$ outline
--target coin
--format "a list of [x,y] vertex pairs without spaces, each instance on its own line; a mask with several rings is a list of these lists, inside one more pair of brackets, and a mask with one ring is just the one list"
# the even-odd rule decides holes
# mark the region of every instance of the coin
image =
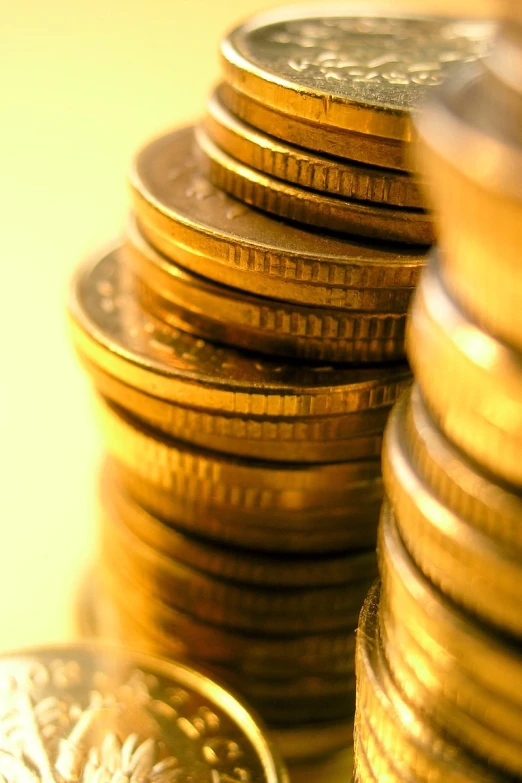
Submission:
[[118,461],[113,461],[113,467],[122,483],[137,502],[154,514],[178,528],[226,545],[254,549],[261,552],[298,553],[327,553],[370,548],[374,546],[376,530],[382,496],[382,481],[380,477],[372,481],[361,482],[351,501],[345,501],[339,506],[323,506],[310,509],[267,507],[261,509],[254,507],[250,510],[244,506],[237,508],[225,505],[221,508],[216,505],[211,506],[206,502],[194,502],[152,483]]
[[74,781],[90,775],[131,777],[139,766],[142,777],[169,782],[180,776],[194,776],[203,781],[258,779],[273,782],[287,779],[286,772],[257,718],[221,686],[199,673],[179,664],[99,645],[69,645],[34,649],[1,657],[0,680],[2,688],[2,716],[5,727],[3,741],[3,767],[5,774],[26,778]]
[[[413,705],[471,751],[519,774],[522,757],[520,753],[521,744],[517,732],[520,722],[520,700],[514,684],[521,676],[520,653],[515,642],[495,636],[462,614],[424,579],[413,564],[402,543],[389,509],[384,507],[379,543],[383,581],[380,624],[385,654],[393,675]],[[489,670],[488,658],[492,662],[498,655],[508,668]],[[416,594],[416,600],[411,601],[411,594]],[[503,695],[504,688],[512,693]],[[460,641],[460,653],[455,653]]]
[[358,201],[319,193],[278,179],[245,165],[226,153],[207,136],[203,128],[198,128],[195,135],[199,145],[209,160],[209,177],[213,184],[239,200],[264,211],[294,222],[342,233],[417,245],[430,245],[434,240],[432,218],[422,211]]
[[120,640],[131,632],[169,651],[169,655],[179,658],[196,654],[200,658],[243,672],[246,676],[279,679],[305,675],[354,675],[354,633],[314,634],[309,632],[294,637],[258,636],[203,623],[185,612],[168,609],[161,600],[150,596],[145,600],[141,592],[137,592],[142,612],[138,613],[131,607],[117,580],[102,569],[90,574],[91,581],[85,584],[78,606],[78,623],[83,636]]
[[404,357],[404,330],[411,289],[390,290],[389,310],[383,313],[302,306],[247,294],[219,285],[186,271],[153,249],[143,238],[134,220],[129,223],[127,234],[128,243],[124,255],[142,282],[138,289],[146,309],[158,315],[173,326],[217,342],[229,344],[250,350],[255,346],[255,350],[279,356],[336,362],[379,361],[392,360]]
[[137,155],[130,175],[133,201],[140,229],[151,244],[183,267],[220,283],[283,301],[331,307],[385,312],[391,297],[390,290],[415,286],[425,255],[424,249],[406,246],[399,249],[394,245],[326,235],[282,222],[263,214],[232,198],[213,186],[208,177],[208,162],[195,142],[192,128],[185,128],[162,137],[147,146]]
[[442,282],[437,259],[434,255],[417,291],[412,307],[407,333],[407,343],[411,364],[429,409],[439,426],[456,445],[495,475],[517,484],[522,484],[522,465],[520,459],[522,444],[522,365],[519,354],[483,330],[459,307]]
[[[151,599],[163,602],[166,617],[170,616],[170,610],[190,612],[196,619],[215,626],[241,630],[254,634],[268,634],[290,636],[307,632],[337,632],[355,627],[361,600],[366,591],[368,583],[346,591],[344,596],[340,590],[329,589],[272,591],[238,586],[213,579],[179,563],[170,562],[169,584],[164,584],[159,578],[138,570],[129,557],[111,548],[105,538],[103,542],[103,562],[120,586],[125,586],[138,606],[137,594],[142,593],[144,601]],[[332,600],[332,609],[326,610],[329,596]]]
[[[235,551],[218,547],[190,536],[161,521],[140,507],[119,483],[108,465],[101,482],[101,493],[104,534],[114,541],[113,547],[130,553],[137,564],[142,563],[144,569],[147,563],[160,570],[163,557],[181,561],[202,572],[222,578],[234,583],[280,587],[297,587],[327,585],[343,585],[375,577],[376,563],[374,550],[316,558],[286,558],[274,556],[269,557],[240,550]],[[156,556],[161,559],[154,565]]]
[[313,465],[306,465],[239,460],[190,447],[182,442],[163,438],[132,420],[120,410],[98,398],[98,416],[108,452],[125,466],[144,480],[188,501],[218,507],[244,510],[247,516],[254,508],[257,514],[274,509],[302,510],[347,504],[365,487],[371,490],[372,481],[379,478],[380,468],[378,460]]
[[417,209],[424,208],[424,199],[417,179],[407,173],[384,169],[339,158],[335,159],[285,142],[262,132],[227,109],[221,98],[221,92],[227,88],[221,84],[210,96],[203,124],[209,138],[229,155],[252,168],[284,181],[317,191],[359,200]]
[[484,104],[494,101],[494,90],[485,91],[485,79],[482,69],[469,68],[437,94],[417,120],[420,141],[419,154],[419,167],[430,181],[430,197],[438,214],[438,229],[444,253],[440,257],[443,276],[449,288],[479,325],[518,349],[522,349],[522,331],[519,317],[522,307],[522,277],[520,269],[518,227],[522,218],[521,213],[522,152],[519,144],[512,143],[499,126],[504,113]]
[[[392,678],[385,661],[377,629],[373,627],[371,634],[359,633],[357,653],[357,696],[356,719],[359,729],[359,742],[367,748],[367,738],[372,734],[373,744],[380,744],[378,757],[393,765],[393,779],[400,780],[411,778],[425,783],[448,782],[460,783],[470,780],[499,781],[499,776],[481,766],[458,746],[447,741],[442,732],[437,731],[425,716],[414,710],[404,697]],[[378,761],[376,754],[368,749],[368,755]]]
[[390,405],[409,381],[410,371],[405,361],[385,366],[353,367],[336,370],[330,366],[305,366],[297,363],[279,362],[229,348],[220,347],[165,325],[142,308],[136,300],[136,281],[124,264],[119,249],[115,249],[89,262],[79,273],[74,283],[69,307],[74,341],[79,352],[105,372],[145,393],[188,407],[249,418],[287,418],[343,414]]
[[[230,33],[222,42],[222,60],[225,80],[240,92],[282,114],[302,120],[307,129],[306,142],[287,139],[302,146],[392,168],[406,168],[402,146],[412,140],[411,114],[433,86],[438,85],[453,73],[462,62],[476,59],[486,53],[491,32],[491,24],[433,17],[408,18],[392,14],[383,17],[367,12],[364,16],[350,15],[340,6],[334,10],[318,5],[271,11],[253,17]],[[339,138],[335,149],[330,148],[321,134],[322,127],[336,130]],[[363,137],[353,150],[346,139],[351,132]],[[276,124],[268,131],[277,136],[281,134],[281,128]]]
[[495,538],[501,544],[518,551],[522,543],[520,525],[522,510],[522,497],[506,485],[495,482],[462,452],[455,447],[436,426],[423,400],[419,387],[415,383],[410,393],[405,393],[397,404],[397,419],[401,421],[405,429],[404,445],[408,452],[412,464],[419,475],[441,502],[478,529]]
[[392,412],[387,428],[383,450],[383,475],[386,491],[403,541],[410,554],[424,574],[459,605],[464,606],[471,612],[502,629],[520,635],[522,631],[522,607],[517,586],[522,578],[522,565],[510,547],[502,546],[495,536],[487,534],[471,525],[467,519],[455,513],[442,502],[423,481],[408,458],[405,433],[405,408],[401,407]]

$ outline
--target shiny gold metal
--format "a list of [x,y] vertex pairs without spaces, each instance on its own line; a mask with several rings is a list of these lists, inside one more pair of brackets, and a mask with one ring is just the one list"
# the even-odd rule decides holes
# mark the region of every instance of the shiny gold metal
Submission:
[[183,269],[157,251],[143,238],[134,219],[129,222],[124,257],[142,281],[139,290],[144,307],[173,326],[214,341],[278,356],[337,362],[382,361],[399,359],[404,356],[404,335],[407,309],[412,289],[390,290],[389,310],[383,313],[304,306],[258,297],[216,284]]
[[116,249],[86,265],[79,273],[74,283],[70,304],[73,338],[79,352],[105,372],[145,393],[182,406],[246,418],[288,419],[341,414],[390,405],[409,381],[410,372],[406,362],[376,367],[352,367],[336,370],[330,366],[306,366],[280,362],[212,344],[168,326],[144,310],[137,300],[136,279],[123,263],[120,250]]
[[448,440],[434,422],[423,400],[419,387],[414,383],[410,393],[406,392],[396,405],[396,419],[405,428],[403,442],[415,471],[441,502],[474,527],[495,538],[498,543],[519,552],[522,546],[522,533],[520,522],[522,515],[522,495],[504,484],[496,483],[461,451]]
[[[238,91],[280,113],[284,117],[299,118],[308,130],[307,139],[286,139],[302,146],[392,168],[405,168],[402,145],[412,140],[411,113],[434,85],[438,85],[454,72],[458,64],[485,55],[492,28],[489,24],[429,17],[409,18],[388,13],[384,18],[366,8],[363,16],[351,15],[341,6],[327,7],[316,5],[269,11],[253,17],[230,33],[222,42],[222,60],[225,80]],[[339,138],[334,150],[320,136],[322,128],[335,129]],[[284,129],[275,124],[268,132],[285,139]],[[360,136],[360,144],[350,145],[350,133]],[[383,40],[387,40],[384,54]]]
[[384,169],[339,158],[335,159],[285,142],[272,135],[266,134],[229,111],[221,100],[221,91],[227,87],[219,86],[210,96],[203,125],[209,138],[229,155],[247,166],[281,180],[317,191],[347,198],[408,208],[422,209],[425,201],[417,179],[407,173]]
[[407,333],[407,345],[411,364],[426,402],[435,420],[450,439],[479,463],[496,475],[518,485],[522,485],[522,396],[522,363],[520,355],[482,329],[461,310],[442,282],[439,265],[434,254],[422,279],[413,302]]
[[[367,755],[376,760],[372,766],[376,770],[379,759],[387,763],[388,769],[393,765],[392,780],[414,779],[426,783],[464,783],[471,780],[500,781],[500,777],[479,764],[455,744],[448,743],[442,732],[436,730],[423,714],[414,710],[404,697],[392,678],[383,655],[376,627],[369,635],[361,628],[358,635],[357,658],[357,701],[356,718],[359,729],[359,743],[364,745]],[[372,742],[374,749],[368,748],[368,741]]]
[[3,773],[15,779],[79,781],[118,775],[131,778],[139,767],[141,780],[171,781],[180,776],[193,776],[208,782],[252,779],[275,783],[289,779],[274,747],[256,717],[227,691],[204,675],[180,664],[101,645],[71,645],[32,649],[0,658],[0,679],[2,683],[2,717],[5,727],[2,751]]
[[209,161],[209,177],[213,184],[239,200],[264,211],[295,222],[341,233],[416,245],[430,245],[434,240],[432,217],[422,211],[358,201],[316,192],[273,177],[250,167],[227,154],[210,139],[201,126],[195,134],[198,143]]
[[429,194],[438,215],[438,230],[443,251],[440,258],[442,273],[450,290],[481,326],[520,350],[522,346],[522,329],[519,315],[522,310],[522,275],[519,254],[519,228],[522,218],[522,148],[520,143],[510,139],[502,125],[505,114],[494,107],[495,91],[489,88],[481,68],[469,68],[438,92],[416,121],[421,143],[419,150],[419,165],[430,182]]
[[448,596],[477,616],[496,625],[503,630],[522,636],[522,601],[518,587],[522,578],[522,564],[511,547],[502,545],[494,536],[474,527],[466,518],[458,515],[445,505],[422,480],[408,454],[405,421],[405,408],[401,407],[392,411],[386,432],[383,450],[383,476],[386,490],[401,536],[408,551],[423,573]]
[[253,510],[258,514],[272,510],[308,510],[351,503],[361,490],[372,490],[372,484],[379,490],[380,465],[378,460],[318,465],[295,465],[239,460],[192,448],[180,441],[163,439],[126,417],[123,413],[99,398],[97,407],[102,431],[109,453],[127,469],[149,483],[180,497],[185,502],[244,511],[246,516]]
[[[151,482],[115,460],[113,468],[130,493],[141,505],[178,528],[224,544],[266,552],[293,553],[325,553],[370,548],[374,546],[376,529],[382,497],[382,481],[380,477],[369,481],[362,481],[352,487],[352,497],[343,501],[342,505],[326,505],[308,509],[273,506],[260,507],[255,505],[250,509],[243,505],[211,505],[202,498],[202,502],[195,502]],[[218,498],[224,493],[218,486],[213,494]],[[231,489],[225,487],[225,494]]]
[[208,162],[195,142],[192,128],[184,128],[157,139],[138,153],[130,175],[134,206],[141,231],[152,245],[183,267],[220,283],[283,301],[331,307],[386,312],[395,288],[410,288],[416,284],[425,256],[424,249],[406,246],[399,249],[393,245],[326,235],[281,222],[252,209],[214,187],[208,177]]
[[519,774],[522,760],[520,734],[521,700],[517,685],[522,675],[522,659],[517,645],[506,637],[496,636],[473,621],[448,601],[423,577],[406,552],[389,508],[385,504],[380,531],[379,548],[383,586],[381,602],[380,624],[385,653],[393,675],[412,704],[473,753]]
[[101,496],[103,511],[103,536],[108,538],[113,548],[131,557],[139,570],[151,569],[159,575],[164,570],[168,571],[168,560],[172,558],[200,571],[236,583],[266,587],[303,587],[352,584],[360,580],[373,579],[376,574],[376,560],[374,551],[339,554],[333,556],[313,559],[269,557],[240,550],[235,552],[189,536],[156,518],[139,506],[119,483],[113,471],[107,466],[101,484]]
[[199,572],[178,561],[162,559],[160,554],[155,559],[155,570],[151,570],[150,562],[145,569],[129,553],[118,550],[106,535],[102,538],[104,563],[119,584],[128,586],[127,592],[135,596],[138,591],[163,603],[167,616],[170,609],[190,613],[201,622],[255,634],[275,634],[290,636],[308,631],[315,632],[337,632],[354,628],[362,599],[366,592],[370,579],[342,587],[268,589],[257,586],[229,583]]

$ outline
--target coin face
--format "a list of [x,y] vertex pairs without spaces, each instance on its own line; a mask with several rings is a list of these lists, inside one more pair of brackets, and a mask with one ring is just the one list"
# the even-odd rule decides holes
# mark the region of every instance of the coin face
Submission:
[[222,45],[226,78],[236,89],[286,114],[293,114],[312,122],[383,137],[407,141],[411,138],[410,114],[426,96],[430,89],[448,79],[462,63],[477,59],[486,53],[492,30],[491,23],[428,17],[410,18],[394,15],[388,16],[347,14],[344,7],[305,6],[260,14],[232,31]]
[[2,733],[0,764],[5,779],[13,780],[61,782],[125,779],[150,783],[171,783],[180,779],[193,779],[210,783],[253,782],[286,780],[286,774],[255,720],[238,701],[210,679],[184,666],[103,646],[78,645],[74,646],[37,649],[0,658],[0,722]]

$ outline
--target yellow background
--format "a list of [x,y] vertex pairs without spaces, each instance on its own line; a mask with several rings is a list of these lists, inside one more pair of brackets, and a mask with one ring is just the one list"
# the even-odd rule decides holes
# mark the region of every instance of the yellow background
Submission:
[[[118,233],[127,209],[126,170],[134,150],[150,136],[168,127],[196,119],[203,109],[206,93],[218,76],[217,46],[222,33],[236,21],[268,5],[252,0],[39,0],[3,0],[0,27],[0,213],[1,217],[0,382],[0,649],[67,639],[72,635],[73,600],[86,567],[95,550],[95,474],[99,457],[86,381],[76,364],[66,335],[65,308],[68,280],[77,262]],[[434,8],[473,13],[491,13],[492,4],[483,0],[414,0],[399,5],[425,11]],[[397,0],[380,4],[397,9]]]

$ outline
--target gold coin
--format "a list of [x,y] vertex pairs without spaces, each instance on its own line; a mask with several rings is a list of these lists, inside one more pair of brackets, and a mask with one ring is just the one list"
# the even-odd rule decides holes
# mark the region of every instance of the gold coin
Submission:
[[380,477],[372,482],[361,482],[350,503],[346,502],[339,506],[327,506],[308,509],[299,509],[271,507],[249,509],[241,506],[235,509],[229,505],[210,507],[203,497],[202,502],[190,500],[152,483],[117,461],[113,461],[113,468],[119,479],[138,503],[158,517],[162,518],[178,528],[226,545],[266,552],[318,554],[371,548],[374,544],[382,496],[382,482]]
[[491,472],[516,484],[522,484],[522,365],[519,354],[483,330],[463,312],[449,294],[441,279],[439,266],[434,255],[430,265],[423,277],[413,302],[407,332],[407,345],[411,364],[426,402],[434,418],[441,428],[454,443]]
[[195,142],[192,128],[186,128],[166,135],[146,146],[136,157],[131,173],[132,196],[139,226],[150,244],[183,267],[220,283],[282,301],[331,307],[386,312],[391,297],[390,289],[410,288],[416,284],[425,256],[423,248],[380,243],[326,235],[274,219],[230,197],[212,185],[208,176],[208,161]]
[[[378,757],[394,765],[393,779],[400,780],[411,778],[426,783],[459,783],[470,780],[499,781],[499,776],[481,766],[455,744],[449,743],[441,732],[437,731],[425,716],[415,711],[403,696],[392,678],[385,661],[378,636],[377,622],[375,617],[370,624],[371,633],[359,633],[357,651],[357,705],[356,718],[359,728],[359,741],[367,748],[367,737],[380,747]],[[368,756],[375,758],[376,754],[368,749]]]
[[[374,550],[316,558],[294,558],[260,555],[239,550],[235,552],[189,536],[151,515],[137,504],[119,483],[108,465],[101,482],[101,494],[105,534],[114,541],[114,546],[129,553],[137,563],[150,564],[156,568],[156,558],[174,558],[205,573],[237,583],[279,587],[297,587],[327,585],[343,585],[374,578],[376,574],[376,561]],[[158,560],[157,564],[158,570],[164,561]]]
[[[106,537],[102,539],[103,547],[103,562],[121,586],[126,586],[128,594],[133,594],[133,601],[139,591],[144,597],[161,601],[168,617],[171,608],[177,611],[188,612],[202,622],[232,630],[236,629],[255,634],[267,634],[292,636],[309,630],[313,632],[337,632],[354,628],[360,605],[368,584],[361,585],[360,589],[345,590],[346,596],[338,589],[299,589],[280,591],[256,589],[220,582],[172,560],[168,566],[168,581],[139,568],[129,556],[110,545]],[[329,609],[328,598],[333,600]]]
[[300,465],[241,460],[192,448],[180,441],[164,439],[125,416],[119,409],[98,398],[97,408],[101,427],[109,453],[131,471],[146,481],[188,501],[204,505],[244,510],[247,514],[254,509],[257,515],[276,508],[292,511],[348,505],[363,488],[372,489],[372,483],[379,480],[380,468],[378,460],[314,465]]
[[389,509],[384,506],[379,542],[383,583],[380,622],[385,653],[393,675],[412,704],[474,753],[478,750],[486,758],[519,773],[522,760],[519,732],[521,710],[520,691],[515,690],[522,674],[522,659],[517,644],[484,629],[461,613],[424,579],[407,554]]
[[209,339],[242,348],[295,358],[338,362],[375,361],[392,360],[404,357],[404,334],[407,308],[410,300],[411,289],[390,290],[389,307],[398,310],[383,313],[302,306],[247,294],[219,285],[186,271],[153,249],[141,235],[133,219],[127,231],[128,244],[125,254],[142,283],[139,289],[145,308],[168,322],[173,326]]
[[[495,110],[487,107],[488,95],[482,69],[469,68],[434,97],[417,121],[420,139],[419,164],[430,183],[429,194],[438,215],[437,223],[440,242],[445,251],[440,259],[444,278],[457,299],[482,327],[520,350],[522,346],[522,331],[519,315],[522,310],[522,275],[519,256],[519,228],[522,218],[522,152],[519,144],[512,143],[495,125]],[[484,117],[488,117],[488,127],[484,122]]]
[[221,98],[221,92],[227,88],[222,85],[213,92],[207,105],[207,113],[203,123],[209,138],[229,155],[252,168],[284,181],[317,191],[358,200],[419,209],[424,208],[424,199],[417,180],[408,173],[379,168],[340,158],[336,159],[290,144],[264,133],[249,123],[242,120],[227,109]]
[[289,362],[279,363],[273,360],[215,345],[170,327],[146,312],[137,300],[135,278],[125,266],[118,248],[85,265],[75,280],[69,306],[74,340],[79,352],[103,371],[147,394],[188,407],[242,417],[286,419],[343,414],[390,405],[409,381],[410,371],[405,361],[384,366],[344,368],[337,370],[329,366],[306,366]]
[[286,772],[257,717],[226,690],[202,674],[179,664],[100,645],[71,645],[39,648],[3,656],[0,661],[0,680],[2,684],[2,716],[5,726],[2,743],[3,773],[13,779],[74,780],[136,776],[138,768],[141,778],[165,783],[186,776],[209,782],[252,779],[274,783],[288,780]]
[[342,233],[416,245],[429,245],[434,241],[433,220],[423,211],[357,201],[316,192],[278,179],[245,165],[222,150],[208,137],[203,128],[198,128],[195,134],[198,144],[210,161],[209,176],[213,184],[239,200],[264,211],[295,222]]
[[497,539],[500,544],[520,550],[522,543],[522,531],[519,524],[522,514],[522,497],[506,485],[495,483],[448,440],[435,424],[423,400],[419,387],[415,383],[411,391],[404,394],[396,406],[396,416],[405,428],[404,446],[407,450],[413,466],[423,480],[441,502],[476,528]]
[[157,597],[144,595],[140,590],[134,591],[141,611],[137,612],[129,604],[128,595],[122,592],[123,582],[102,570],[93,575],[96,579],[90,586],[90,591],[83,594],[79,606],[79,625],[83,635],[121,640],[130,636],[147,639],[149,644],[165,651],[171,657],[188,659],[193,658],[235,670],[244,677],[279,680],[305,676],[354,677],[355,633],[315,634],[309,632],[294,637],[258,636],[205,623],[190,615],[167,606]]
[[[350,15],[345,8],[333,9],[318,5],[264,12],[253,17],[230,33],[222,43],[222,60],[225,80],[240,92],[283,115],[302,120],[308,131],[305,139],[287,139],[303,146],[391,168],[406,168],[402,146],[412,140],[411,114],[434,86],[438,85],[453,74],[461,63],[483,56],[487,51],[492,25],[482,22],[428,17],[410,18],[393,14],[382,17],[369,11],[364,16]],[[335,149],[331,149],[321,133],[322,128],[335,129],[339,138]],[[277,136],[281,134],[281,128],[276,124],[268,131]],[[359,134],[359,143],[350,146],[351,134]]]
[[387,429],[383,450],[383,475],[386,491],[404,544],[421,571],[445,594],[474,614],[505,630],[518,634],[522,633],[522,602],[518,588],[522,575],[522,564],[509,547],[501,545],[493,535],[489,535],[471,525],[466,518],[458,515],[445,505],[422,480],[409,458],[406,444],[405,407],[400,407],[392,412]]

